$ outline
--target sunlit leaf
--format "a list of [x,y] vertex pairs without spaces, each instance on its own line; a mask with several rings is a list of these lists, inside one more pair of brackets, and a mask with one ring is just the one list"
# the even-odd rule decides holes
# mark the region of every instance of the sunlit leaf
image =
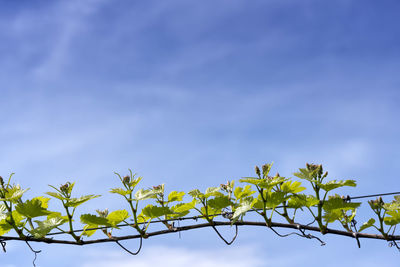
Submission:
[[185,192],[181,192],[173,191],[168,195],[168,202],[178,201],[182,201],[183,199],[184,194],[185,196]]
[[142,213],[146,216],[150,218],[157,218],[166,215],[175,213],[169,208],[167,207],[162,207],[150,205],[148,205],[142,209]]
[[107,218],[105,218],[90,214],[83,214],[80,216],[80,220],[83,224],[96,225],[111,226]]
[[18,203],[15,208],[18,212],[20,214],[28,218],[32,218],[36,217],[43,216],[50,214],[52,212],[42,207],[42,201],[36,198],[37,199],[28,200],[25,202]]
[[374,225],[375,221],[376,220],[372,218],[370,219],[361,226],[358,231],[360,232]]
[[76,207],[82,204],[87,201],[101,196],[99,195],[87,195],[79,198],[71,198],[67,200],[65,205],[68,207]]
[[337,188],[347,186],[355,187],[356,186],[356,182],[353,180],[342,180],[336,181],[335,179],[324,184],[318,184],[319,187],[328,192]]
[[56,217],[58,218],[53,218],[42,221],[35,220],[35,221],[38,225],[38,227],[31,231],[31,234],[36,238],[41,238],[45,236],[53,229],[67,222],[68,220],[65,219],[60,217]]
[[115,227],[118,224],[130,217],[128,211],[124,210],[117,210],[108,214],[107,219],[110,224]]

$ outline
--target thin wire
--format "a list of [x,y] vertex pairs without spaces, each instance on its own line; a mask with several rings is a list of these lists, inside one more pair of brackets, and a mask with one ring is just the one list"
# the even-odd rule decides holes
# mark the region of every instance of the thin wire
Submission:
[[380,196],[395,195],[400,195],[400,192],[394,192],[390,193],[386,193],[378,194],[367,195],[361,196],[351,197],[351,196],[347,198],[353,199],[357,199],[368,198]]

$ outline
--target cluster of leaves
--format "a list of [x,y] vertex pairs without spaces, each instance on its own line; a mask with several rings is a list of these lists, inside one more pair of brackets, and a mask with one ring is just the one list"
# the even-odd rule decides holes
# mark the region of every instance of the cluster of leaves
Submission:
[[[187,193],[191,201],[184,201],[185,192],[173,191],[166,195],[164,184],[145,189],[135,189],[142,178],[137,176],[130,171],[129,175],[123,177],[116,173],[121,182],[122,187],[110,189],[111,193],[122,196],[126,201],[127,209],[117,210],[111,212],[107,210],[96,210],[96,214],[80,214],[80,221],[84,227],[79,236],[73,227],[74,217],[76,208],[89,200],[99,197],[99,195],[87,195],[76,198],[71,196],[75,184],[69,182],[59,187],[50,186],[54,191],[45,193],[60,202],[65,210],[61,212],[48,210],[48,205],[50,198],[41,196],[26,200],[22,200],[23,194],[29,189],[22,189],[19,185],[11,184],[11,174],[6,184],[0,176],[0,237],[13,229],[23,241],[27,236],[42,240],[55,229],[71,236],[77,243],[82,242],[84,236],[89,237],[100,228],[109,238],[113,238],[112,231],[120,228],[122,223],[135,229],[142,238],[147,238],[148,229],[152,220],[160,220],[169,230],[174,229],[173,220],[185,217],[192,211],[212,225],[217,216],[222,215],[230,220],[232,225],[243,219],[248,212],[255,212],[260,215],[266,225],[270,227],[277,216],[284,219],[290,224],[297,224],[296,214],[299,210],[308,212],[318,226],[322,234],[326,233],[329,224],[338,223],[348,232],[357,232],[352,223],[357,210],[361,203],[350,202],[332,191],[345,186],[355,187],[357,183],[353,180],[335,180],[325,181],[329,173],[323,171],[322,165],[308,164],[293,175],[301,180],[282,177],[278,174],[270,176],[272,164],[265,164],[260,168],[256,166],[255,171],[255,177],[246,177],[239,180],[242,186],[235,186],[235,181],[230,181],[217,187],[211,187],[202,192],[198,188]],[[388,240],[394,233],[395,226],[400,223],[400,196],[396,196],[392,203],[384,203],[381,198],[368,202],[371,208],[377,217],[377,221],[372,218],[362,225],[358,233],[372,226]],[[303,182],[311,185],[309,195]],[[146,205],[150,199],[151,203]]]

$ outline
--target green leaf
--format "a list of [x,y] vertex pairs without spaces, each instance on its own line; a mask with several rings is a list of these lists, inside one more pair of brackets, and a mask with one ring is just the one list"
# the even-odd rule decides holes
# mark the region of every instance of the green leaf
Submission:
[[256,199],[253,199],[253,197],[249,197],[245,199],[244,199],[234,211],[233,217],[232,218],[233,222],[236,222],[238,218],[242,215],[243,215],[248,211],[252,209]]
[[359,232],[360,232],[374,225],[375,221],[376,220],[372,218],[370,219],[366,222],[359,228]]
[[119,194],[123,196],[129,195],[132,191],[130,190],[125,190],[121,188],[114,188],[112,189],[108,192],[113,193]]
[[142,213],[146,216],[150,218],[157,218],[166,215],[167,215],[175,213],[168,207],[164,207],[154,206],[150,204],[151,205],[148,205],[144,208],[142,209]]
[[62,200],[66,200],[68,198],[66,198],[60,194],[55,192],[46,192],[46,194],[58,199]]
[[196,204],[196,200],[194,198],[191,202],[187,203],[180,203],[172,207],[171,208],[171,209],[173,212],[178,214],[180,218],[181,217],[184,216],[189,213],[190,210],[194,208]]
[[269,192],[266,199],[266,207],[269,208],[275,208],[281,204],[287,199],[284,192]]
[[324,184],[318,184],[320,188],[328,192],[337,188],[347,186],[355,187],[356,186],[356,182],[353,180],[342,180],[336,181],[335,179]]
[[156,194],[158,194],[153,191],[155,190],[149,189],[139,189],[135,194],[135,198],[138,200],[144,200],[154,198],[156,198]]
[[6,219],[7,217],[7,209],[5,205],[4,204],[0,204],[0,221]]
[[168,202],[178,201],[182,201],[183,199],[184,194],[185,196],[185,192],[181,192],[173,191],[168,195]]
[[384,221],[386,225],[388,225],[392,226],[396,225],[400,223],[400,211],[398,210],[389,210],[391,211],[387,211],[387,215],[389,215],[392,217],[385,216]]
[[67,200],[65,205],[68,207],[74,207],[74,208],[82,204],[87,201],[101,196],[99,195],[88,195],[78,198],[71,198]]
[[228,196],[223,195],[221,196],[213,198],[215,199],[210,199],[207,201],[207,205],[213,209],[217,211],[219,211],[228,206],[232,204],[233,203],[229,200]]
[[335,209],[348,210],[353,210],[357,208],[361,205],[361,203],[353,202],[345,202],[340,196],[336,195],[337,196],[331,197],[323,203],[323,206],[322,206],[325,211],[330,211]]
[[269,190],[273,188],[275,186],[284,182],[285,181],[289,180],[288,179],[283,177],[275,177],[271,179],[268,179],[270,178],[260,180],[263,181],[259,183],[258,186],[265,189]]
[[2,236],[7,233],[12,229],[14,228],[8,223],[4,220],[3,220],[1,221],[0,222],[0,236]]
[[343,213],[342,210],[338,209],[334,209],[332,210],[326,211],[323,216],[324,221],[328,223],[331,223],[337,220],[339,220],[343,217]]
[[194,198],[198,198],[203,199],[205,197],[203,193],[202,193],[197,189],[195,189],[188,192],[188,194]]
[[244,183],[249,183],[254,185],[258,185],[262,182],[263,182],[264,179],[257,178],[253,177],[245,177],[241,179],[240,178],[239,182]]
[[142,177],[137,177],[139,178],[133,179],[132,180],[129,185],[130,187],[130,188],[134,189],[140,181],[141,181]]
[[26,217],[31,219],[31,218],[48,215],[52,212],[42,207],[43,204],[41,200],[37,199],[33,199],[31,200],[27,200],[26,202],[22,203],[18,203],[15,208],[18,212],[20,214]]
[[19,200],[26,191],[30,189],[21,189],[19,185],[14,185],[5,192],[5,196],[4,198],[0,198],[0,201],[11,201],[15,203]]
[[53,229],[69,221],[61,217],[57,217],[55,218],[48,219],[44,221],[40,221],[36,220],[35,221],[38,225],[38,227],[29,232],[36,238],[41,238],[45,236]]
[[318,170],[309,170],[305,168],[299,168],[299,170],[300,172],[293,173],[293,175],[301,179],[303,179],[307,180],[311,182],[318,182],[314,179],[316,179],[317,173]]
[[90,214],[82,214],[80,217],[80,221],[84,224],[92,225],[96,225],[111,226],[107,218],[105,218]]
[[301,183],[297,181],[287,181],[282,184],[280,188],[284,193],[289,194],[287,193],[291,193],[293,194],[298,193],[305,190],[306,188],[301,186]]
[[83,235],[90,237],[92,235],[97,231],[97,229],[91,230],[87,230],[93,228],[98,228],[98,225],[92,225],[88,224],[84,226],[83,230],[84,230],[82,234]]
[[218,196],[223,196],[223,195],[220,191],[219,193],[220,187],[210,187],[208,188],[207,188],[204,195],[206,199],[207,198],[213,196],[218,197],[216,196],[220,197]]
[[298,194],[291,196],[291,197],[288,201],[288,207],[294,208],[296,209],[304,207],[311,207],[316,205],[320,202],[319,201],[315,196],[311,195],[299,194]]
[[48,207],[48,203],[50,199],[50,198],[45,197],[41,196],[37,197],[36,197],[31,200],[33,200],[37,199],[38,200],[41,202],[41,207],[45,209],[49,208]]
[[234,196],[239,200],[243,198],[249,197],[250,196],[256,192],[251,190],[251,185],[246,185],[244,188],[240,187],[236,187],[234,191]]
[[123,221],[130,217],[128,211],[124,210],[118,210],[114,211],[109,214],[108,213],[107,219],[110,224],[115,227],[117,225]]

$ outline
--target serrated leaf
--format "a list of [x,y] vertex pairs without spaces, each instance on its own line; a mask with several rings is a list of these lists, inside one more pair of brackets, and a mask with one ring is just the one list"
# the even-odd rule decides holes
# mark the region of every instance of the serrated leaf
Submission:
[[136,201],[137,200],[144,200],[154,198],[156,197],[156,193],[151,189],[139,189],[135,194]]
[[256,192],[252,190],[251,189],[251,185],[246,185],[244,188],[240,187],[236,187],[234,191],[234,196],[239,200],[243,198],[249,197],[250,196]]
[[87,201],[101,196],[99,195],[88,195],[78,198],[71,198],[67,200],[65,205],[68,207],[74,207],[74,208],[82,204]]
[[196,201],[194,198],[191,202],[187,203],[180,203],[172,207],[171,206],[171,210],[175,213],[179,213],[179,214],[188,212],[195,207],[196,203]]
[[384,221],[386,225],[390,225],[391,226],[396,225],[400,223],[400,211],[398,210],[390,210],[385,213],[390,216],[385,216]]
[[[98,228],[98,225],[92,225],[88,224],[84,226],[83,230],[84,230],[82,234],[83,235],[90,237],[92,235],[98,230],[96,229],[94,229],[92,228]],[[94,230],[88,230],[88,229],[92,229]]]
[[107,218],[101,217],[95,215],[89,214],[83,214],[80,216],[80,220],[83,224],[94,225],[111,226]]
[[234,213],[232,217],[232,219],[235,223],[240,216],[245,214],[245,213],[253,208],[253,206],[255,203],[254,199],[251,197],[246,198],[248,199],[244,199],[234,211]]
[[264,180],[262,179],[261,179],[253,177],[243,177],[243,178],[239,180],[242,183],[249,183],[254,185],[258,185]]
[[206,199],[207,198],[213,196],[217,197],[222,196],[224,195],[220,192],[219,193],[220,187],[210,187],[208,188],[207,188],[204,195]]
[[280,205],[287,199],[284,192],[269,192],[267,195],[266,202],[266,204],[265,202],[267,208],[275,208]]
[[62,200],[66,200],[68,198],[66,198],[60,194],[55,192],[46,192],[46,194],[58,199]]
[[298,194],[291,196],[291,197],[288,201],[288,207],[294,208],[296,209],[304,207],[311,207],[316,205],[320,202],[319,201],[315,196],[302,194]]
[[347,186],[355,187],[356,186],[356,182],[353,180],[342,180],[336,181],[335,179],[324,184],[318,184],[319,187],[324,190],[328,192],[337,188]]
[[216,197],[207,201],[207,205],[213,209],[219,211],[226,207],[231,205],[233,203],[229,200],[228,196],[222,195],[223,196]]
[[1,221],[0,222],[0,236],[2,236],[7,233],[12,229],[14,228],[8,223],[4,220],[3,220]]
[[370,219],[361,226],[358,231],[360,232],[374,225],[375,221],[376,220],[372,218]]
[[48,219],[44,221],[40,221],[36,220],[35,221],[38,225],[38,227],[32,230],[31,233],[35,238],[41,238],[45,236],[53,229],[67,222],[68,220],[65,219],[60,217],[56,217],[54,218]]
[[168,195],[168,202],[178,201],[182,201],[183,199],[184,194],[185,196],[185,192],[181,192],[173,191]]
[[0,221],[6,219],[7,217],[7,209],[5,205],[4,204],[0,204]]
[[324,221],[328,223],[331,223],[335,221],[340,219],[343,215],[343,214],[342,210],[338,209],[334,209],[332,210],[326,211],[323,216]]
[[8,201],[17,202],[27,190],[29,190],[29,188],[27,189],[21,189],[19,185],[14,185],[5,192],[5,196],[4,198],[0,198],[0,201]]
[[282,184],[280,188],[283,192],[287,194],[291,193],[293,194],[298,193],[305,190],[306,188],[301,186],[301,183],[297,181],[287,181]]
[[171,207],[171,210],[176,214],[168,215],[169,216],[174,218],[186,216],[190,211],[192,209],[195,207],[196,202],[194,199],[192,202],[188,203],[179,203],[176,205]]
[[205,198],[204,194],[199,191],[198,189],[195,189],[188,192],[188,194],[194,198],[197,198],[201,199]]
[[142,209],[142,213],[146,216],[150,218],[157,218],[166,215],[173,214],[174,212],[168,207],[164,207],[154,206],[150,204],[151,205],[148,205]]
[[129,195],[132,191],[130,190],[125,190],[121,188],[114,188],[112,189],[108,192],[113,193],[119,194],[123,196]]
[[267,178],[268,179],[262,179],[260,183],[257,185],[261,188],[263,188],[269,190],[275,186],[279,184],[284,182],[285,181],[289,179],[282,177],[275,177],[271,179]]
[[130,217],[128,211],[124,210],[117,210],[108,214],[107,219],[110,224],[115,227],[117,225],[123,221]]
[[326,211],[330,211],[335,209],[348,210],[353,210],[357,208],[361,205],[361,203],[353,202],[346,202],[339,196],[334,196],[336,197],[332,197],[324,202],[322,208]]
[[45,209],[49,208],[48,207],[48,203],[50,199],[50,198],[45,197],[41,196],[37,197],[36,197],[31,200],[33,200],[37,199],[38,200],[41,202],[41,207]]
[[22,203],[18,203],[15,208],[18,212],[20,214],[30,219],[35,217],[44,216],[49,214],[52,212],[42,207],[42,201],[38,199],[33,199],[31,200],[27,200],[26,202]]

